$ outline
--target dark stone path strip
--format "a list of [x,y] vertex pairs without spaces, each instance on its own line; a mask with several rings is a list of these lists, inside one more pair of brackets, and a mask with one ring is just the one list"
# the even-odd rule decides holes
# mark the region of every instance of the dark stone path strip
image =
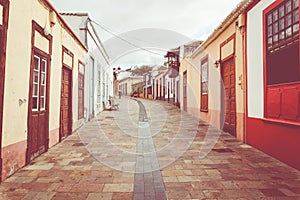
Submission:
[[165,200],[167,199],[164,185],[162,175],[160,170],[158,161],[151,133],[147,115],[146,110],[143,104],[138,100],[136,100],[139,105],[139,127],[138,132],[137,153],[136,166],[134,184],[134,200],[153,199]]

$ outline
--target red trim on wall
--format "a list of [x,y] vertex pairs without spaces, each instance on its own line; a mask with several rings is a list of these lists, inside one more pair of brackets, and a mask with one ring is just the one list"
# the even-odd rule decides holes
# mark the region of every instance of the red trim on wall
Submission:
[[260,3],[261,0],[256,0],[253,2],[252,3],[245,11],[247,13],[248,12],[253,8],[259,3]]
[[248,116],[247,121],[247,132],[252,133],[247,135],[247,143],[278,159],[299,170],[300,170],[300,166],[299,151],[300,141],[299,126],[290,125],[277,123],[275,122],[265,121],[261,119],[249,118]]
[[[266,12],[270,11],[267,9],[263,11],[263,17],[262,21],[263,29],[262,33],[263,35],[263,68],[263,73],[264,93],[264,117],[266,117],[267,113],[267,97],[266,93],[267,89],[267,75],[266,77],[267,72],[266,65],[267,67],[266,59],[267,61],[266,50],[267,46],[266,45],[266,39],[267,41],[266,34]],[[274,4],[278,5],[276,1]],[[272,9],[274,8],[273,6]],[[279,0],[281,1],[283,0]]]
[[232,55],[235,55],[236,47],[236,35],[235,33],[233,34],[220,44],[220,60],[222,61],[230,59],[227,57],[231,57],[231,55],[227,56],[226,58],[222,59],[222,48],[228,43],[232,40],[233,40],[233,51]]

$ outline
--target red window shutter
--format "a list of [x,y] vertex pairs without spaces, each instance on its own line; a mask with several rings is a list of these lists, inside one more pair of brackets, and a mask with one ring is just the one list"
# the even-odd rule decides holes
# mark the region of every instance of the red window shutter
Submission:
[[281,111],[281,90],[278,88],[268,88],[267,91],[267,116],[271,118],[276,118],[276,119],[280,117]]

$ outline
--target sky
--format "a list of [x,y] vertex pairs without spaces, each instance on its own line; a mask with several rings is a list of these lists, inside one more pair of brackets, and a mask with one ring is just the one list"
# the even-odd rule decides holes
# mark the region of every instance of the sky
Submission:
[[[163,63],[164,59],[162,55],[167,48],[174,48],[185,43],[189,40],[205,40],[213,31],[238,4],[242,0],[154,0],[152,1],[146,0],[55,0],[50,0],[55,7],[60,12],[85,12],[89,13],[91,19],[100,24],[95,26],[102,41],[107,48],[110,55],[113,59],[113,65],[130,66],[145,64],[159,65]],[[114,48],[119,50],[119,46],[129,50],[123,54],[115,53]],[[143,47],[134,51],[131,47]],[[124,40],[122,42],[116,35]],[[126,45],[124,41],[129,41]],[[121,43],[116,45],[117,41]],[[161,38],[157,37],[161,34]],[[113,45],[113,49],[110,49]]]

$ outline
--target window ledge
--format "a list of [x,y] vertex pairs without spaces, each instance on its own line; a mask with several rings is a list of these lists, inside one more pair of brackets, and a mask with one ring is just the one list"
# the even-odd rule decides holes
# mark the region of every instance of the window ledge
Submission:
[[283,120],[274,119],[266,118],[261,119],[265,122],[270,123],[278,123],[284,125],[299,126],[300,126],[300,122],[295,122]]
[[205,112],[208,113],[208,110],[202,109],[200,109],[201,112]]

